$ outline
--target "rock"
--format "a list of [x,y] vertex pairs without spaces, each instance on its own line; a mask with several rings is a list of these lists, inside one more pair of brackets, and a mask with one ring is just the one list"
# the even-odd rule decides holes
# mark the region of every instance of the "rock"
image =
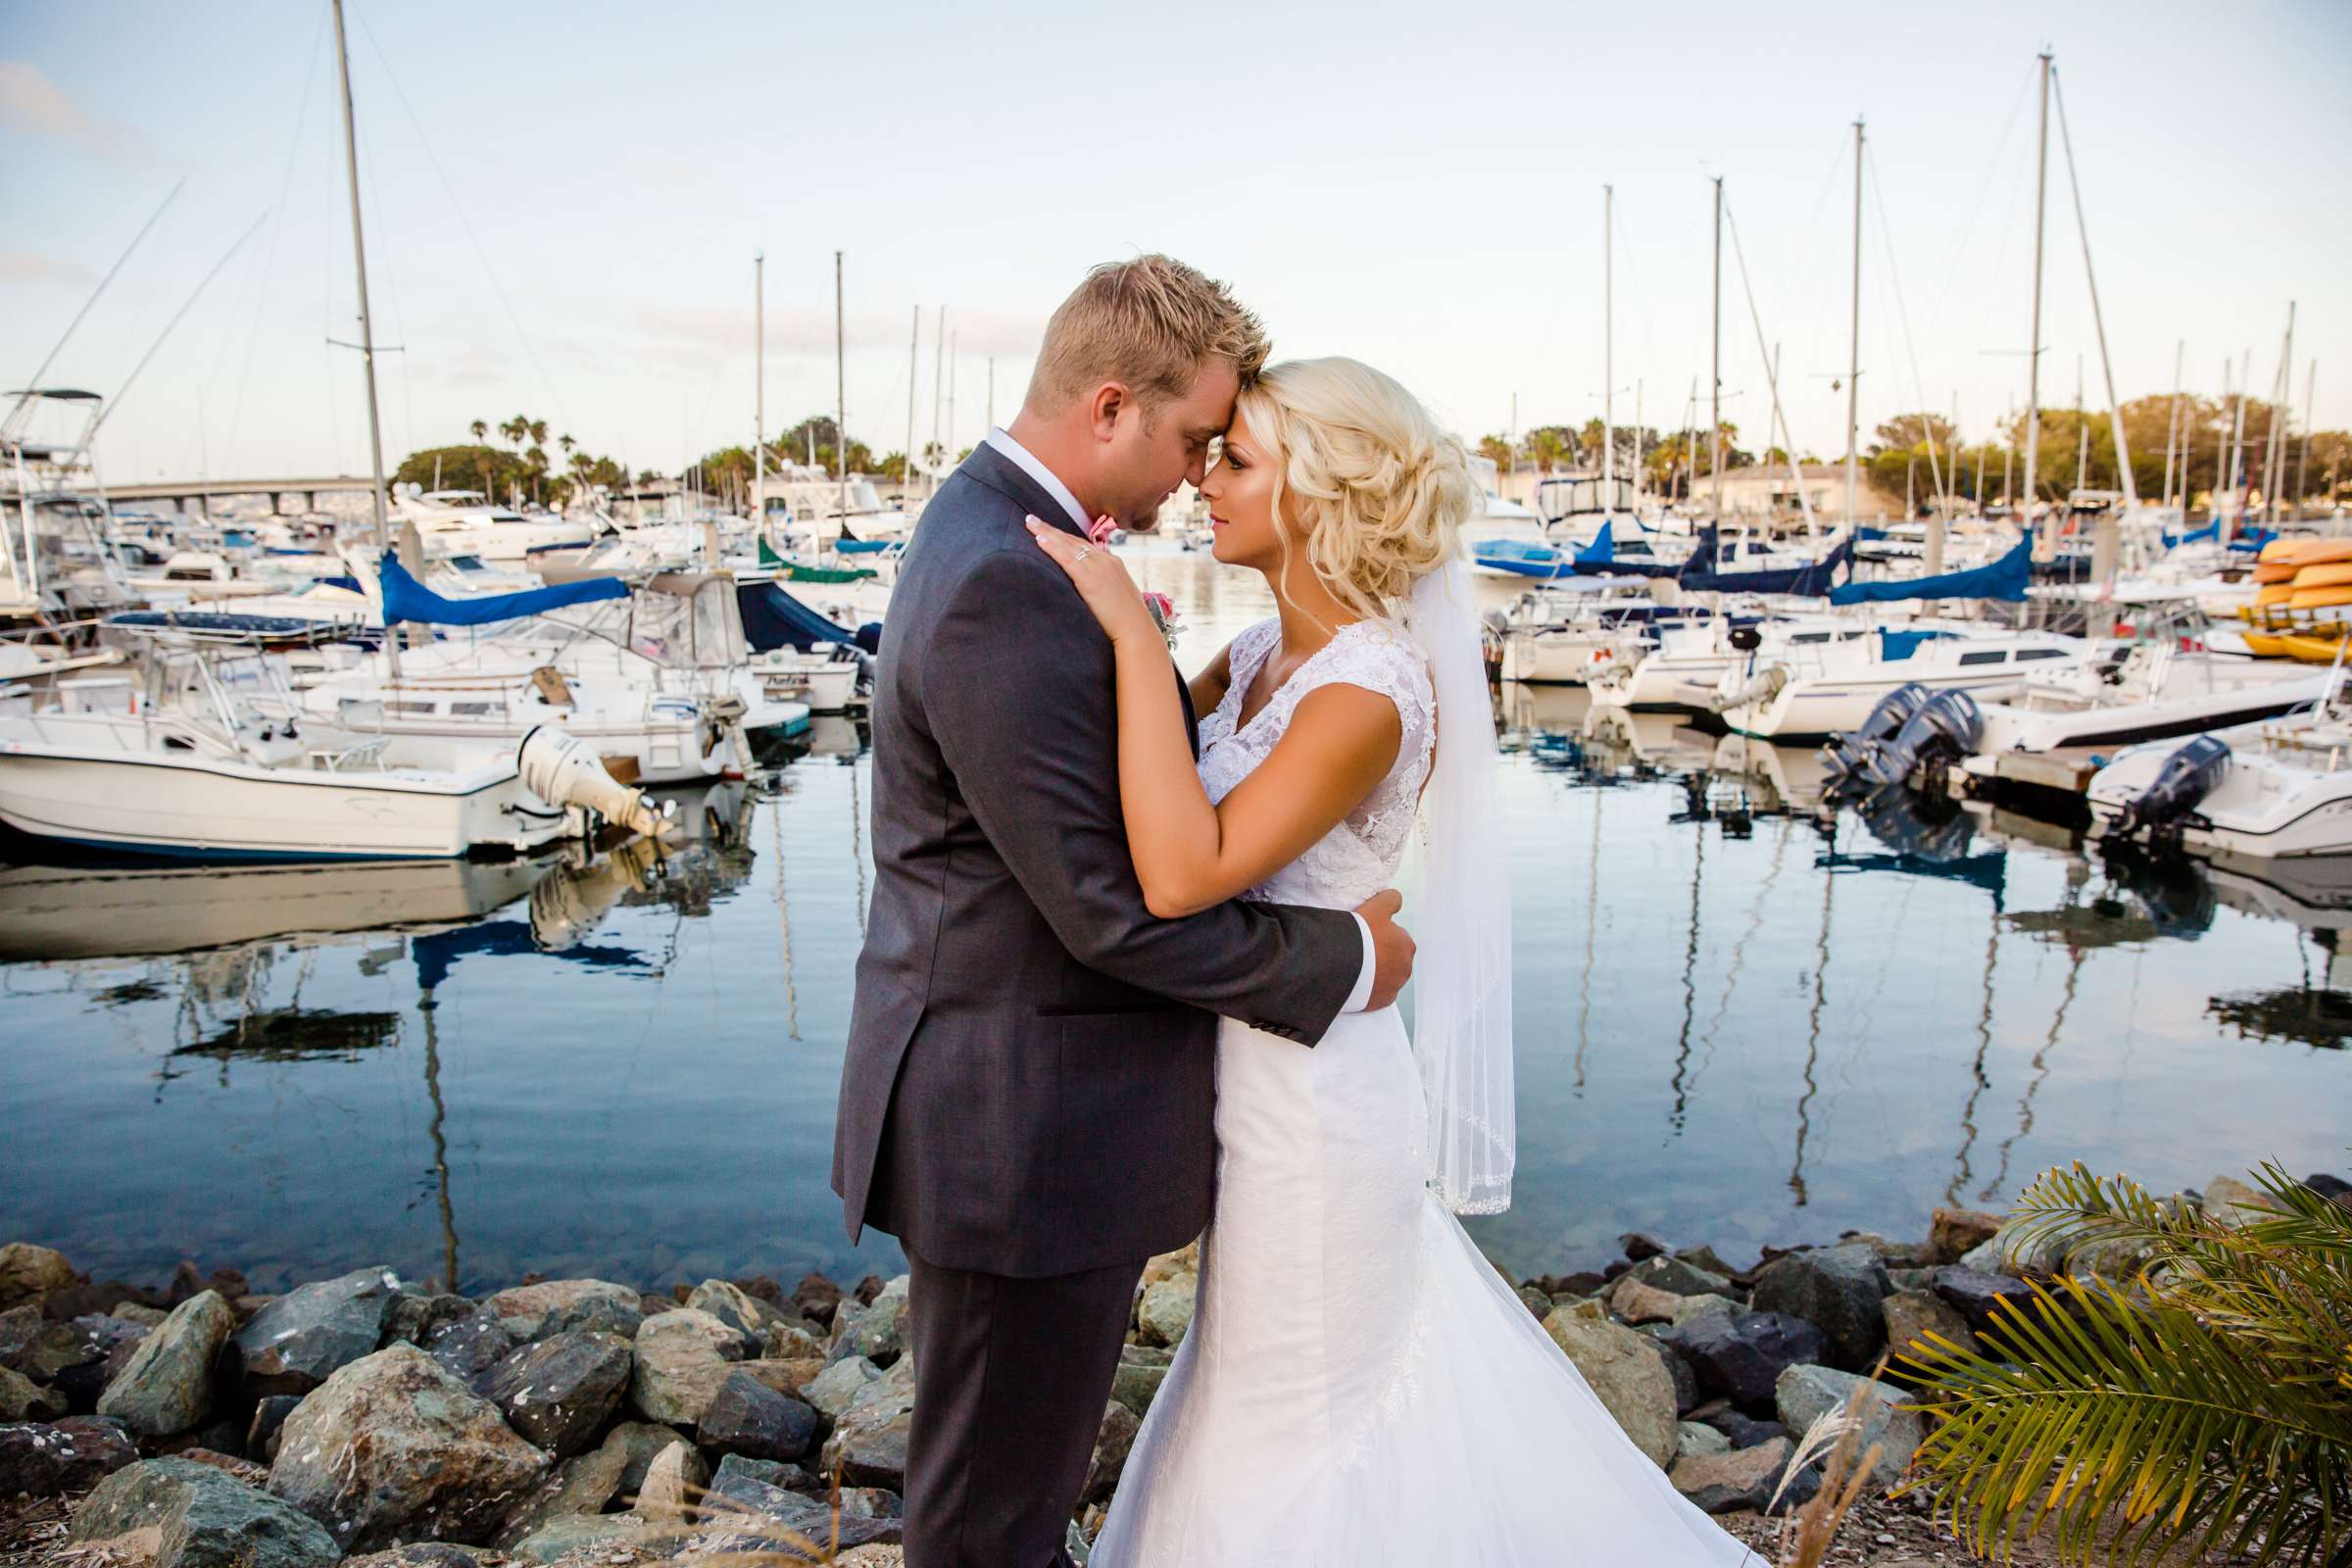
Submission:
[[1779,1420],[1792,1432],[1801,1435],[1831,1410],[1846,1411],[1867,1393],[1873,1403],[1855,1449],[1857,1458],[1876,1444],[1882,1450],[1871,1477],[1882,1491],[1898,1483],[1924,1436],[1922,1416],[1912,1405],[1910,1396],[1890,1385],[1819,1365],[1795,1365],[1783,1371],[1775,1388]]
[[1702,1396],[1695,1371],[1684,1357],[1661,1338],[1654,1338],[1651,1343],[1668,1372],[1674,1388],[1677,1414],[1686,1414],[1699,1403]]
[[117,1302],[109,1308],[106,1315],[124,1321],[152,1328],[160,1325],[169,1315],[168,1310],[132,1300],[124,1299]]
[[1126,1406],[1140,1418],[1146,1415],[1165,1377],[1173,1353],[1160,1348],[1123,1345],[1113,1378],[1111,1397]]
[[700,1446],[724,1453],[740,1453],[763,1460],[788,1461],[801,1459],[817,1443],[820,1416],[810,1405],[772,1390],[739,1370],[727,1377],[698,1423],[696,1438]]
[[1676,1327],[1709,1314],[1730,1316],[1745,1309],[1740,1303],[1729,1298],[1709,1293],[1676,1298],[1677,1303],[1669,1320]]
[[383,1336],[385,1321],[400,1295],[398,1278],[381,1265],[303,1286],[271,1301],[235,1333],[232,1343],[241,1360],[246,1386],[259,1394],[308,1394],[339,1367],[374,1351]]
[[1730,1295],[1732,1287],[1728,1277],[1698,1267],[1678,1257],[1667,1255],[1656,1255],[1631,1265],[1617,1277],[1620,1282],[1631,1280],[1659,1291],[1678,1296]]
[[383,1336],[387,1342],[395,1340],[429,1348],[438,1331],[447,1325],[470,1316],[478,1309],[470,1299],[455,1295],[422,1295],[404,1292],[394,1298],[383,1326]]
[[1679,1259],[1706,1272],[1729,1278],[1736,1276],[1740,1272],[1723,1259],[1711,1246],[1701,1245],[1677,1250],[1673,1255]]
[[1701,1423],[1724,1435],[1732,1447],[1736,1449],[1751,1447],[1778,1438],[1788,1438],[1792,1436],[1785,1425],[1777,1420],[1753,1420],[1728,1406],[1704,1417]]
[[24,1493],[37,1497],[84,1490],[105,1476],[135,1462],[139,1454],[125,1431],[117,1423],[99,1418],[70,1417],[55,1424],[16,1423],[0,1425],[0,1500]]
[[609,1444],[562,1462],[527,1501],[511,1513],[501,1525],[493,1541],[496,1545],[509,1548],[549,1522],[565,1516],[600,1513],[617,1494],[628,1456],[624,1448]]
[[[592,1549],[642,1544],[652,1537],[653,1528],[646,1519],[632,1514],[577,1515],[553,1519],[508,1548],[513,1556],[530,1564],[546,1565]],[[609,1560],[600,1551],[598,1560]]]
[[497,1405],[514,1431],[535,1446],[563,1458],[587,1449],[618,1405],[630,1383],[633,1361],[630,1344],[609,1333],[565,1332],[518,1348],[473,1381],[474,1391]]
[[710,1476],[704,1460],[691,1444],[681,1441],[664,1449],[649,1466],[644,1482],[635,1496],[631,1511],[651,1523],[666,1525],[692,1522]]
[[828,1353],[836,1359],[859,1354],[885,1368],[897,1360],[905,1346],[909,1278],[902,1274],[877,1293],[871,1302],[854,1312],[846,1307],[837,1309]]
[[284,1420],[301,1401],[299,1396],[270,1396],[258,1400],[246,1436],[244,1449],[247,1454],[266,1460],[274,1459]]
[[1194,1317],[1198,1286],[1198,1275],[1184,1270],[1146,1287],[1138,1310],[1138,1324],[1142,1343],[1149,1346],[1172,1348],[1180,1344]]
[[1915,1341],[1925,1345],[1933,1334],[1970,1353],[1979,1353],[1982,1347],[1960,1312],[1930,1290],[1910,1290],[1890,1295],[1881,1303],[1889,1350],[1889,1369],[1903,1370],[1903,1359]]
[[1553,1304],[1549,1297],[1531,1285],[1518,1285],[1514,1292],[1522,1302],[1539,1320],[1549,1312]]
[[671,1427],[646,1422],[621,1422],[608,1433],[602,1446],[619,1452],[624,1460],[618,1491],[619,1495],[631,1495],[639,1491],[654,1458],[679,1438],[679,1433]]
[[1671,1330],[1665,1341],[1690,1362],[1704,1389],[1723,1393],[1740,1404],[1753,1408],[1771,1408],[1778,1374],[1788,1365],[1822,1360],[1828,1346],[1821,1332],[1805,1321],[1771,1311],[1746,1311],[1728,1317],[1710,1313]]
[[767,1331],[763,1342],[762,1358],[779,1360],[816,1359],[822,1361],[826,1356],[828,1339],[820,1337],[804,1324],[792,1322],[774,1324]]
[[1665,1244],[1643,1233],[1629,1232],[1621,1234],[1617,1239],[1622,1252],[1627,1259],[1636,1262],[1666,1254],[1669,1250]]
[[804,1276],[793,1292],[792,1302],[801,1315],[820,1325],[830,1325],[835,1311],[843,1298],[843,1293],[838,1285],[821,1274],[812,1272]]
[[101,1481],[74,1512],[67,1539],[84,1547],[113,1544],[154,1568],[326,1568],[343,1555],[332,1536],[316,1521],[274,1496],[217,1468],[182,1458],[160,1458],[129,1465]]
[[749,1514],[729,1508],[717,1524],[707,1527],[684,1542],[682,1555],[687,1560],[708,1556],[775,1563],[811,1562],[821,1556],[823,1547],[837,1537],[841,1555],[823,1558],[844,1568],[894,1568],[904,1560],[895,1548],[902,1540],[903,1525],[898,1518],[832,1517],[829,1505],[796,1497],[802,1507],[763,1509]]
[[1112,1494],[1140,1429],[1140,1418],[1125,1405],[1114,1400],[1106,1404],[1096,1446],[1090,1461],[1081,1496],[1081,1503],[1107,1502]]
[[1731,1442],[1725,1435],[1713,1428],[1697,1422],[1685,1421],[1678,1424],[1676,1455],[1678,1459],[1724,1453],[1732,1450]]
[[469,1383],[510,1354],[516,1343],[493,1310],[484,1306],[466,1316],[442,1325],[431,1332],[425,1347],[436,1361],[458,1378]]
[[[1959,1311],[1971,1330],[1981,1334],[2009,1314],[2012,1308],[2031,1309],[2034,1298],[2033,1289],[2022,1280],[2005,1275],[1984,1273],[1958,1264],[1936,1270],[1935,1294]],[[1996,1311],[1997,1304],[2005,1300],[2011,1304]]]
[[914,1400],[914,1381],[910,1363],[903,1360],[884,1376],[862,1389],[836,1423],[819,1455],[818,1472],[828,1477],[840,1470],[846,1485],[880,1486],[904,1494],[906,1447]]
[[1615,1315],[1631,1324],[1670,1323],[1674,1320],[1678,1304],[1690,1298],[1646,1285],[1629,1273],[1616,1281],[1608,1296],[1609,1307]]
[[749,1348],[742,1335],[707,1312],[683,1307],[645,1319],[634,1340],[635,1364],[630,1393],[632,1405],[649,1420],[689,1427],[699,1421],[736,1362],[743,1360]]
[[1677,1399],[1672,1378],[1654,1346],[1641,1335],[1609,1321],[1594,1302],[1555,1309],[1543,1323],[1546,1332],[1565,1351],[1587,1383],[1634,1444],[1656,1464],[1667,1464],[1674,1454]]
[[830,1420],[838,1418],[847,1408],[859,1391],[883,1375],[879,1368],[862,1356],[852,1356],[825,1366],[822,1371],[802,1385],[799,1397]]
[[174,1450],[170,1456],[217,1469],[256,1488],[266,1487],[268,1467],[229,1453],[203,1446],[191,1446]]
[[407,1544],[387,1550],[345,1558],[339,1568],[480,1568],[483,1563],[496,1560],[496,1554],[482,1548],[440,1543],[421,1542]]
[[799,1464],[758,1459],[741,1454],[724,1455],[708,1487],[710,1497],[734,1500],[747,1506],[758,1506],[758,1499],[766,1494],[780,1492],[817,1496],[830,1490],[823,1480]]
[[1872,1366],[1886,1344],[1881,1300],[1892,1292],[1884,1261],[1865,1244],[1851,1243],[1779,1257],[1758,1274],[1749,1302],[1754,1310],[1779,1312],[1812,1323],[1828,1341],[1831,1364],[1855,1372]]
[[2267,1211],[2276,1208],[2276,1201],[2271,1195],[2241,1180],[2226,1175],[2215,1175],[2206,1185],[2203,1192],[2204,1206],[2208,1215],[2227,1228],[2235,1229],[2253,1220],[2272,1217]]
[[1610,1277],[1594,1271],[1579,1271],[1563,1276],[1541,1275],[1534,1283],[1553,1298],[1555,1305],[1570,1304],[1575,1300],[1600,1293],[1613,1282]]
[[633,1338],[644,1319],[639,1293],[627,1287],[596,1280],[562,1280],[514,1287],[492,1295],[483,1302],[516,1342],[531,1342],[562,1332],[596,1330]]
[[1785,1437],[1751,1447],[1718,1454],[1698,1455],[1676,1461],[1669,1475],[1673,1485],[1691,1502],[1708,1513],[1723,1513],[1740,1509],[1763,1510],[1767,1505],[1791,1453],[1791,1445]]
[[27,1243],[16,1242],[0,1246],[0,1309],[30,1301],[37,1302],[50,1292],[78,1284],[79,1276],[63,1253]]
[[1925,1250],[1925,1262],[1931,1265],[1954,1264],[1967,1252],[1992,1239],[1999,1231],[2003,1222],[2002,1216],[1984,1211],[1938,1206],[1932,1213],[1930,1233]]
[[754,1340],[763,1340],[771,1328],[783,1326],[790,1320],[776,1307],[754,1297],[737,1285],[725,1281],[713,1279],[705,1281],[691,1292],[683,1305],[705,1311]]
[[485,1540],[506,1512],[536,1487],[549,1467],[549,1456],[507,1428],[497,1410],[430,1356],[406,1344],[396,1344],[338,1369],[286,1418],[270,1476],[270,1491],[325,1524],[346,1550],[371,1550],[399,1540],[422,1537],[471,1544]]
[[36,1384],[22,1374],[0,1367],[0,1422],[10,1423],[32,1422],[45,1423],[68,1414],[69,1402],[63,1392]]
[[218,1293],[207,1290],[173,1308],[163,1325],[149,1331],[97,1401],[98,1413],[122,1419],[138,1437],[165,1438],[199,1425],[211,1411],[216,1392],[216,1363],[234,1326],[232,1310]]
[[2305,1179],[2304,1185],[2315,1193],[2343,1207],[2352,1208],[2352,1185],[2341,1178],[2326,1173],[2315,1173]]

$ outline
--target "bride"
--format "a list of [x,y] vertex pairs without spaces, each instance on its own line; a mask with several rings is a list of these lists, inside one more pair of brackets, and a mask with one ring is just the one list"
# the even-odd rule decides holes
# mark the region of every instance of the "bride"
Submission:
[[1480,644],[1456,534],[1476,496],[1462,449],[1401,386],[1368,366],[1339,358],[1277,365],[1242,393],[1220,457],[1203,481],[1219,562],[1263,572],[1280,613],[1241,633],[1191,684],[1201,746],[1196,769],[1160,626],[1112,554],[1030,519],[1038,544],[1065,567],[1115,645],[1121,804],[1135,868],[1153,913],[1177,916],[1241,895],[1349,909],[1394,881],[1418,820],[1424,848],[1414,1034],[1394,1009],[1344,1015],[1311,1050],[1225,1019],[1217,1041],[1218,1201],[1202,1249],[1197,1312],[1138,1437],[1091,1560],[1100,1568],[1255,1564],[1731,1565],[1757,1560],[1688,1501],[1630,1441],[1453,1216],[1507,1207],[1513,1156],[1507,890],[1492,790],[1495,742]]

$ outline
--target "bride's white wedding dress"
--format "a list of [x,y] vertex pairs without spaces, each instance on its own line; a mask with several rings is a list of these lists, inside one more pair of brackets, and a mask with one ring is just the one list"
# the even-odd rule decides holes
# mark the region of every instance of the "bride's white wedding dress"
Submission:
[[[1736,1565],[1759,1560],[1674,1491],[1663,1473],[1631,1444],[1568,1360],[1425,1183],[1429,1116],[1406,1030],[1394,1008],[1343,1016],[1312,1050],[1226,1019],[1218,1039],[1218,1198],[1202,1250],[1197,1311],[1133,1448],[1091,1561],[1095,1568],[1232,1568],[1236,1565]],[[1271,619],[1235,640],[1227,697],[1200,724],[1200,771],[1210,799],[1219,801],[1269,755],[1301,699],[1318,686],[1344,682],[1391,698],[1400,714],[1403,738],[1392,771],[1355,814],[1251,895],[1298,905],[1351,908],[1396,879],[1431,762],[1437,713],[1422,656],[1383,622],[1350,624],[1301,666],[1247,725],[1237,722],[1244,695],[1279,640]]]

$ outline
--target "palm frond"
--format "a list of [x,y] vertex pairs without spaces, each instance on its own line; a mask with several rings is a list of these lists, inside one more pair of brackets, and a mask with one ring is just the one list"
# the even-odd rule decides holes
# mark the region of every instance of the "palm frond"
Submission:
[[2068,1278],[2051,1290],[2035,1286],[2030,1307],[2007,1303],[1984,1338],[1989,1353],[1976,1355],[1938,1340],[1903,1358],[1924,1381],[1919,1406],[1938,1420],[1921,1447],[1918,1463],[1938,1487],[1938,1508],[1976,1551],[2005,1553],[2021,1539],[2054,1527],[2062,1556],[2086,1563],[2096,1551],[2132,1564],[2180,1544],[2249,1553],[2259,1561],[2324,1562],[2352,1544],[2352,1410],[2331,1379],[2278,1382],[2275,1365],[2184,1305],[2105,1280]]

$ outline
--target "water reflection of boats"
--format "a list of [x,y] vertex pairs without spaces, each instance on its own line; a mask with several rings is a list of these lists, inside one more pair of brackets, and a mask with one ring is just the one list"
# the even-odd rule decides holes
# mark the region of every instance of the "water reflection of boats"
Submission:
[[1648,712],[1609,707],[1592,707],[1584,715],[1581,730],[1590,766],[1618,769],[1630,767],[1644,771],[1702,772],[1713,762],[1715,749],[1714,738],[1690,728],[1687,715],[1670,712]]
[[170,1054],[175,1057],[200,1056],[283,1062],[323,1059],[357,1061],[363,1052],[398,1045],[400,1038],[400,1015],[390,1012],[311,1008],[299,1005],[248,1010],[218,1034],[175,1047]]
[[172,954],[295,935],[321,935],[470,921],[520,897],[550,871],[551,859],[499,861],[431,860],[281,864],[254,867],[25,864],[0,866],[0,961],[35,961]]
[[2305,986],[2218,996],[2209,1003],[2206,1012],[2217,1020],[2235,1029],[2240,1037],[2296,1042],[2321,1049],[2343,1050],[2352,1042],[2352,995],[2336,990]]
[[743,780],[727,780],[662,793],[663,800],[674,807],[673,819],[683,835],[683,841],[664,849],[639,838],[603,853],[566,862],[531,890],[528,932],[535,947],[548,952],[571,954],[609,911],[616,907],[669,905],[685,915],[708,914],[712,904],[748,878],[755,857],[747,841],[754,800]]
[[1779,814],[1791,811],[1814,812],[1820,808],[1827,781],[1827,766],[1820,749],[1782,747],[1754,737],[1732,733],[1715,740],[1708,765],[1713,773],[1747,786],[1749,810],[1755,814]]

